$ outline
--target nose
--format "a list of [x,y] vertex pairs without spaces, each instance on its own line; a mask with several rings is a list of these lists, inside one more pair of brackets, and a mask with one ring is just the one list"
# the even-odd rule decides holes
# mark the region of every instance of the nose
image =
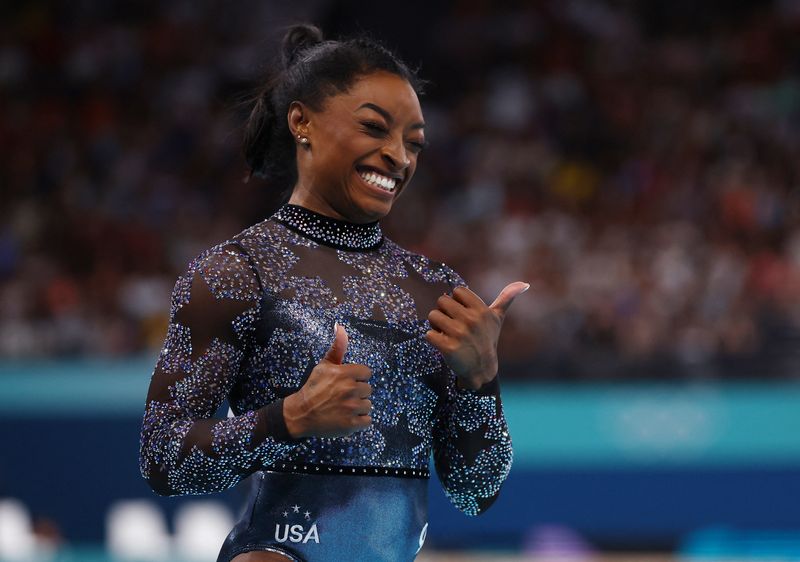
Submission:
[[407,168],[411,162],[402,141],[398,142],[387,143],[382,149],[381,154],[382,158],[392,171],[401,171]]

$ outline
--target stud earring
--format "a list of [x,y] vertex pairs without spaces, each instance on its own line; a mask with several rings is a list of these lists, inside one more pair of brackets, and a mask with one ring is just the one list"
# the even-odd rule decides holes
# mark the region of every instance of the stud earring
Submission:
[[309,143],[309,139],[305,136],[298,135],[297,138],[300,143],[306,145]]

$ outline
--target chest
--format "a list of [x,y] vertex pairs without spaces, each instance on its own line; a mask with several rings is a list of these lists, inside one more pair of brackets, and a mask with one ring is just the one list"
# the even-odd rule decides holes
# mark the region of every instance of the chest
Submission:
[[334,322],[341,324],[348,333],[348,346],[343,362],[367,365],[372,372],[373,402],[377,408],[381,403],[392,404],[401,401],[435,400],[444,390],[442,375],[442,358],[439,352],[425,340],[424,335],[428,328],[427,323],[416,319],[395,323],[352,314],[352,308],[344,306],[327,308],[310,306],[298,300],[269,297],[264,299],[254,335],[255,343],[252,354],[248,361],[248,386],[267,402],[296,392],[305,382],[312,370],[321,360],[333,342]]

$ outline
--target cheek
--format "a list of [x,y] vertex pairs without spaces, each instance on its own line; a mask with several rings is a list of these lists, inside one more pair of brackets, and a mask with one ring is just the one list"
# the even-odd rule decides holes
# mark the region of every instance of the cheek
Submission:
[[348,136],[347,132],[344,127],[329,127],[325,132],[326,137],[334,144],[339,143],[345,142]]
[[345,135],[338,132],[333,131],[325,137],[325,153],[331,158],[335,160],[341,159],[342,155],[342,151],[347,149],[348,145],[348,140]]
[[317,165],[330,172],[337,173],[347,170],[351,168],[352,161],[358,152],[358,148],[353,138],[336,130],[330,130],[324,134],[324,143],[320,143],[317,149],[316,157]]
[[374,142],[364,135],[353,135],[339,132],[328,137],[328,151],[330,155],[340,166],[347,167],[351,167],[354,161],[364,157],[372,151],[376,149]]
[[408,169],[408,176],[409,180],[412,178],[415,173],[417,167],[418,161],[418,156],[412,156],[411,158],[411,162]]

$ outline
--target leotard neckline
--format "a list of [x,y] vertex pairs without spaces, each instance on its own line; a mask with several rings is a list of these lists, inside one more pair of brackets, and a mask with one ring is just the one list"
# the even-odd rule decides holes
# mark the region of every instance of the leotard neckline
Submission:
[[320,244],[342,250],[357,251],[370,251],[379,248],[383,242],[383,235],[378,221],[366,223],[355,223],[326,216],[301,206],[287,203],[280,207],[271,218],[297,233]]

